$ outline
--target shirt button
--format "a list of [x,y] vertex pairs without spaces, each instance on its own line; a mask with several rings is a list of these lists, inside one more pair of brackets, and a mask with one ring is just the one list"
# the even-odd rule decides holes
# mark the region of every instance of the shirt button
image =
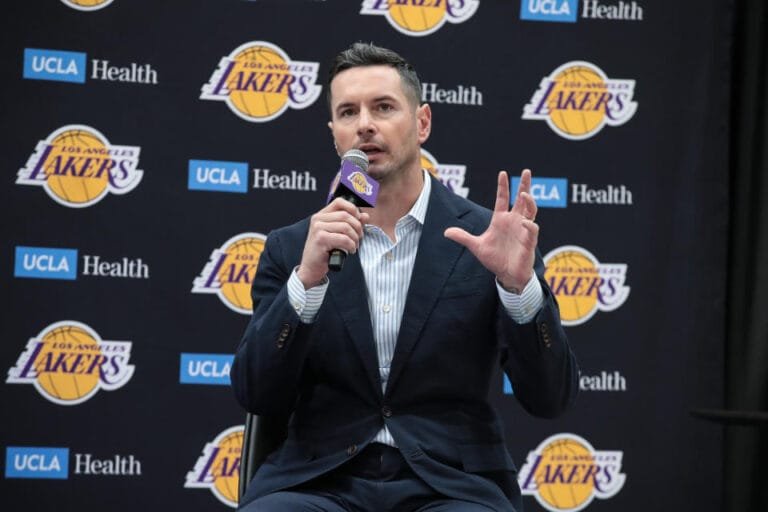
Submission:
[[392,411],[390,407],[388,406],[383,406],[381,411],[383,416],[386,418],[388,418],[392,416]]
[[382,311],[385,313],[389,313],[391,309],[391,306],[388,304],[386,304],[382,306]]
[[392,261],[394,258],[394,256],[391,251],[385,254],[385,258],[389,261]]

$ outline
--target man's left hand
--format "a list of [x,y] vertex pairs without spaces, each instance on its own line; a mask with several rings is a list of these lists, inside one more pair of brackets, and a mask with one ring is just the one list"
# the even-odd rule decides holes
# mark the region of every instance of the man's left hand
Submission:
[[515,293],[521,293],[533,275],[533,267],[539,231],[539,227],[535,222],[537,207],[535,201],[530,193],[531,183],[531,172],[527,169],[522,172],[514,206],[509,210],[509,180],[506,171],[501,171],[498,176],[498,184],[496,201],[490,225],[485,232],[478,236],[472,235],[460,228],[452,227],[445,231],[444,236],[464,246],[490,271],[494,273],[502,287]]

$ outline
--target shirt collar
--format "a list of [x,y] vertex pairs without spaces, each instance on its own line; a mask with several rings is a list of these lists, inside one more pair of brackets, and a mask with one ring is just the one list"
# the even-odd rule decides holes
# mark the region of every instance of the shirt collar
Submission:
[[406,216],[412,217],[422,225],[424,224],[427,209],[431,190],[431,176],[427,171],[422,169],[424,179],[422,190],[413,206]]

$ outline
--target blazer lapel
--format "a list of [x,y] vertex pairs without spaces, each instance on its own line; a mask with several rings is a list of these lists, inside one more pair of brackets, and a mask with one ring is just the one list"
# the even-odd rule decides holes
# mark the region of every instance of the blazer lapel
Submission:
[[364,277],[358,254],[348,254],[343,270],[330,276],[329,294],[333,299],[353,342],[360,356],[369,379],[377,395],[381,398],[382,390],[377,353],[373,335]]
[[404,311],[393,357],[385,394],[389,394],[406,363],[418,339],[424,325],[434,308],[436,302],[459,257],[465,251],[464,247],[444,237],[443,233],[448,227],[457,226],[469,231],[471,227],[458,217],[465,212],[458,209],[449,194],[453,194],[437,180],[433,180],[429,204],[409,287]]

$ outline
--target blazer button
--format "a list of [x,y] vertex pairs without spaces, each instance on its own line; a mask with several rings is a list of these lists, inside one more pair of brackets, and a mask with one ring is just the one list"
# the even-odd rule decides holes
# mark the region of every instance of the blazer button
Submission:
[[347,449],[347,455],[350,456],[354,455],[357,451],[358,449],[356,444],[351,444]]
[[383,406],[381,410],[382,414],[385,418],[388,418],[392,416],[392,411],[390,407],[388,406]]

